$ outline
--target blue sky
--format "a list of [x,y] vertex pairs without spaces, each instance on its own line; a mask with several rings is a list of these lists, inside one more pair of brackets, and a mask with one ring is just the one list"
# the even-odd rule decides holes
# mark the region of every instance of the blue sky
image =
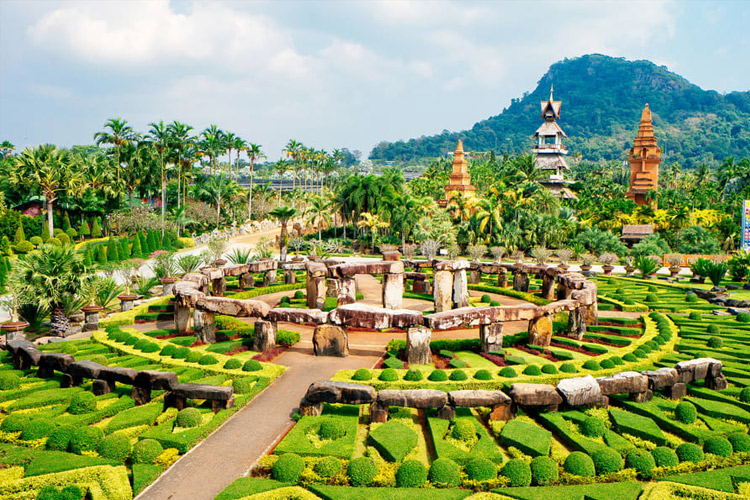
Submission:
[[366,152],[380,140],[397,140],[470,127],[474,122],[499,113],[513,99],[532,89],[553,62],[594,52],[631,59],[648,59],[665,66],[703,88],[724,92],[750,89],[750,1],[522,1],[307,1],[69,0],[0,0],[0,137],[21,147],[49,142],[64,146],[88,143],[109,117],[122,117],[143,132],[151,121],[180,119],[199,131],[212,123],[262,145],[272,160],[291,137],[317,148],[348,147]]

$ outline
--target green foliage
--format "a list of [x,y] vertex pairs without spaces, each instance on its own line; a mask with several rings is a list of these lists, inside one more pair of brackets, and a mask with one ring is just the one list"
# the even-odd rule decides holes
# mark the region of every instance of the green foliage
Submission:
[[323,417],[320,422],[320,426],[318,430],[318,434],[322,440],[331,440],[338,439],[346,435],[346,428],[344,424],[341,420],[333,418],[327,418]]
[[485,369],[480,369],[474,374],[474,378],[478,380],[490,380],[492,379],[492,375],[490,371]]
[[396,419],[392,419],[376,428],[370,432],[370,440],[375,447],[386,460],[393,462],[400,462],[418,444],[418,437],[415,431],[400,422]]
[[419,370],[415,369],[411,369],[406,372],[404,376],[404,380],[413,382],[422,380],[423,376],[422,372]]
[[391,368],[387,368],[382,371],[378,377],[380,381],[390,381],[388,382],[397,381],[399,378],[398,372],[395,369]]
[[537,486],[543,486],[555,483],[559,477],[558,465],[551,457],[541,456],[531,460],[530,465],[532,479],[532,483]]
[[600,365],[597,360],[592,359],[588,359],[582,366],[582,368],[593,371],[597,371],[601,369]]
[[625,462],[625,467],[635,469],[639,476],[643,478],[648,478],[656,465],[654,457],[646,450],[637,448],[632,450],[627,454]]
[[197,408],[189,407],[179,411],[175,421],[175,425],[181,427],[186,428],[190,428],[199,426],[203,423],[202,416],[200,412]]
[[272,468],[272,474],[273,478],[279,481],[293,483],[297,483],[306,466],[303,458],[293,453],[286,453],[288,454],[281,455]]
[[703,450],[704,452],[724,457],[732,456],[733,450],[731,443],[725,438],[717,436],[714,436],[707,439],[704,443]]
[[721,247],[718,240],[714,237],[705,229],[699,226],[691,226],[679,232],[680,234],[677,245],[677,252],[685,254],[697,254],[712,255],[721,253]]
[[73,397],[68,408],[68,412],[75,415],[90,413],[96,410],[97,405],[95,396],[89,392],[79,392],[73,396]]
[[585,436],[595,438],[602,437],[607,429],[605,423],[601,419],[591,416],[587,416],[580,424],[580,432]]
[[661,446],[654,449],[651,453],[654,459],[656,467],[672,467],[678,465],[679,459],[675,451],[675,450],[665,446]]
[[100,428],[91,426],[85,426],[77,429],[75,431],[71,436],[69,445],[72,452],[79,454],[85,451],[95,451],[104,437],[104,433]]
[[460,381],[467,380],[468,376],[467,375],[464,371],[460,370],[453,370],[449,377],[450,381]]
[[722,339],[718,337],[710,337],[707,343],[708,347],[716,349],[718,349],[722,348],[724,344]]
[[593,477],[596,473],[595,464],[591,456],[580,451],[575,451],[568,455],[565,460],[563,467],[566,473],[584,477]]
[[502,469],[502,476],[509,478],[509,485],[512,487],[521,487],[530,486],[532,479],[532,474],[530,465],[521,459],[512,459],[507,462]]
[[674,414],[676,419],[680,422],[687,424],[691,424],[696,421],[697,415],[697,411],[694,405],[687,401],[681,401],[675,408]]
[[567,363],[563,363],[560,367],[560,371],[564,373],[576,373],[577,371],[576,366],[569,362],[565,362]]
[[528,375],[535,376],[541,375],[541,371],[538,365],[529,365],[524,368],[523,373],[524,374]]
[[555,365],[551,364],[546,364],[541,367],[541,372],[545,374],[556,374],[559,372],[558,371]]
[[451,436],[456,440],[470,442],[476,439],[476,429],[472,420],[461,418],[454,422],[451,432]]
[[[485,458],[473,458],[466,463],[465,467],[465,471],[469,479],[475,481],[487,481],[497,479],[497,466],[489,460]],[[530,469],[529,471],[529,482],[530,480]]]
[[750,403],[750,387],[744,387],[740,392],[738,397],[741,402],[746,403]]
[[71,439],[77,427],[73,425],[62,425],[54,429],[49,436],[46,443],[46,447],[50,450],[63,451],[67,450]]
[[91,230],[87,221],[83,221],[79,229],[79,234],[82,236],[90,236],[91,234]]
[[427,480],[427,470],[422,462],[415,460],[407,460],[401,464],[396,473],[396,483],[397,487],[404,488],[404,487],[411,488],[421,487]]
[[314,470],[320,476],[327,479],[331,478],[342,472],[343,466],[341,460],[335,457],[328,456],[324,457],[315,465]]
[[439,458],[432,463],[430,467],[428,478],[431,484],[435,486],[447,488],[454,488],[458,486],[461,480],[460,473],[460,468],[458,464],[451,459],[443,458]]
[[682,443],[675,450],[680,462],[684,462],[689,461],[696,463],[703,461],[704,457],[704,453],[700,446],[696,444],[692,443]]
[[236,359],[230,359],[225,362],[223,368],[229,370],[239,369],[242,367],[242,363],[240,360]]
[[11,372],[0,372],[0,390],[5,391],[20,388],[20,380],[19,376],[15,373]]
[[258,361],[254,360],[249,360],[242,365],[242,370],[250,372],[263,370],[262,369],[262,365]]
[[103,457],[120,462],[124,462],[130,454],[131,446],[129,438],[123,434],[113,433],[103,439],[98,447],[99,454]]
[[348,477],[352,486],[366,486],[370,484],[378,474],[378,467],[369,458],[363,457],[359,457],[350,461],[347,470]]
[[746,323],[750,323],[750,314],[746,313],[741,313],[737,314],[736,319],[739,322]]
[[432,371],[428,377],[428,380],[433,381],[440,382],[449,380],[448,379],[448,375],[444,370],[440,369],[437,369]]
[[201,356],[202,357],[198,360],[198,364],[202,366],[214,365],[218,363],[218,360],[213,356],[209,354],[208,354]]
[[506,378],[513,378],[517,376],[517,374],[515,370],[511,367],[503,367],[499,372],[499,376]]
[[97,238],[101,238],[102,236],[101,225],[99,218],[98,217],[94,219],[94,221],[93,225],[91,229],[91,237],[95,239]]
[[153,439],[144,439],[137,442],[133,447],[131,457],[131,461],[135,464],[152,464],[155,460],[163,451],[162,445],[157,441]]
[[133,494],[137,495],[141,492],[161,475],[163,471],[162,467],[158,465],[142,464],[132,464],[133,482]]
[[50,420],[42,418],[38,418],[30,421],[25,425],[23,427],[20,437],[23,440],[34,440],[49,436],[55,428],[55,423]]
[[533,457],[540,456],[545,456],[549,454],[551,444],[552,434],[539,426],[535,425],[519,420],[512,420],[505,424],[500,434],[500,441],[504,446],[517,448],[526,454]]
[[743,432],[735,432],[727,435],[727,440],[731,443],[733,451],[736,453],[741,452],[750,452],[750,436]]
[[622,457],[614,449],[605,447],[597,450],[593,453],[591,457],[594,463],[595,469],[598,475],[610,474],[618,471],[622,469],[624,464]]

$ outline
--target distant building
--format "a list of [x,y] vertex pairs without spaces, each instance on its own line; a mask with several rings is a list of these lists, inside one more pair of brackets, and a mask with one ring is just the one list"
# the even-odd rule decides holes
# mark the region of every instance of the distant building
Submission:
[[646,194],[650,191],[658,189],[658,170],[661,159],[661,152],[654,134],[651,112],[647,103],[642,113],[639,129],[628,159],[631,166],[630,186],[626,196],[639,205],[650,205],[655,208],[656,200],[646,200]]
[[553,100],[553,87],[551,87],[549,101],[541,101],[541,117],[545,120],[535,133],[536,143],[533,149],[535,156],[536,167],[549,176],[539,182],[549,189],[555,196],[565,199],[577,199],[576,195],[567,187],[573,181],[565,180],[564,176],[570,169],[564,157],[568,154],[563,143],[563,139],[566,135],[556,121],[560,118],[561,102]]
[[623,225],[621,240],[626,243],[636,243],[650,235],[654,234],[654,226],[650,224],[646,224],[644,225]]
[[10,208],[14,210],[19,211],[24,215],[34,217],[41,214],[45,209],[45,199],[40,196],[32,196],[25,201]]
[[462,141],[460,139],[457,144],[452,165],[452,173],[449,175],[450,181],[448,185],[445,189],[446,195],[445,200],[440,200],[439,205],[444,208],[449,202],[453,196],[453,192],[472,193],[477,189],[471,183],[470,176],[468,172],[468,163],[465,157]]

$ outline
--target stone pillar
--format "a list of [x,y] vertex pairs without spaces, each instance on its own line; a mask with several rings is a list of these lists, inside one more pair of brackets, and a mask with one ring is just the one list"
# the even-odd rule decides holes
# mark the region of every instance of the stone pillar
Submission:
[[436,417],[446,420],[454,420],[456,416],[455,409],[454,405],[446,404],[439,408],[436,413]]
[[467,277],[465,268],[453,272],[453,296],[452,298],[457,308],[465,307],[469,307],[469,297],[467,285]]
[[182,305],[178,303],[175,306],[174,319],[175,323],[175,327],[179,332],[181,334],[186,334],[189,330],[191,326],[191,322],[190,307],[186,305]]
[[416,293],[423,293],[428,294],[432,292],[430,288],[430,284],[428,280],[414,279],[412,285],[412,291]]
[[292,284],[296,283],[296,275],[294,271],[292,270],[285,270],[284,273],[284,284]]
[[118,296],[121,302],[121,312],[125,312],[131,310],[134,306],[134,302],[137,296],[133,294],[125,295],[127,294],[123,294]]
[[449,270],[440,270],[434,272],[434,281],[433,296],[436,313],[451,310],[452,306],[453,286],[453,273]]
[[548,315],[544,315],[529,321],[529,344],[536,345],[545,347],[549,347],[553,331],[552,317]]
[[313,342],[314,352],[316,356],[330,356],[345,357],[349,355],[348,337],[344,328],[338,326],[327,324],[316,326],[313,336]]
[[499,404],[494,406],[489,416],[489,421],[497,421],[499,420],[508,421],[513,418],[512,406],[509,402],[505,404]]
[[410,365],[417,364],[432,364],[432,357],[430,347],[430,343],[432,330],[424,326],[413,326],[408,328],[407,333],[407,360]]
[[586,325],[584,312],[585,306],[581,306],[573,310],[569,311],[568,324],[568,335],[573,338],[580,340],[582,339],[586,332]]
[[542,295],[544,299],[550,300],[554,300],[555,296],[555,278],[551,275],[543,272],[542,277]]
[[382,404],[376,401],[371,404],[370,409],[370,423],[383,423],[387,422],[388,418],[388,406]]
[[501,352],[503,348],[503,323],[494,323],[487,325],[480,325],[479,335],[480,333],[480,348],[481,352],[489,353],[492,352]]
[[95,306],[88,306],[81,308],[84,313],[84,321],[83,330],[85,332],[98,330],[99,312],[104,308]]
[[324,309],[325,305],[326,289],[326,277],[327,269],[324,264],[313,262],[307,262],[306,286],[307,298],[307,308],[312,309]]
[[385,273],[383,276],[382,297],[383,303],[383,307],[387,309],[402,309],[404,273]]
[[110,385],[107,381],[100,379],[95,379],[92,384],[92,391],[95,396],[103,395],[110,393],[112,389]]
[[307,401],[303,398],[300,404],[299,408],[299,412],[301,416],[321,416],[323,409],[323,403],[311,403]]
[[572,290],[561,282],[558,282],[557,289],[557,300],[566,300],[570,298],[572,294]]
[[225,295],[226,289],[226,280],[223,276],[220,278],[211,281],[212,293],[213,296],[222,297]]
[[588,325],[597,325],[598,321],[598,306],[596,301],[592,304],[586,305],[582,307],[584,318],[585,323]]
[[254,331],[253,350],[260,352],[265,352],[274,348],[275,348],[276,342],[277,324],[274,322],[262,320],[257,320],[254,324]]
[[275,269],[270,269],[264,273],[263,286],[266,287],[276,283],[277,281],[277,273]]
[[193,317],[194,321],[194,331],[198,341],[206,343],[216,343],[215,328],[215,316],[213,312],[195,310]]
[[481,282],[481,278],[482,272],[478,269],[471,269],[470,274],[469,283],[474,284],[478,284]]
[[529,290],[529,278],[528,273],[520,270],[516,270],[513,275],[513,288],[514,290],[527,293]]
[[503,288],[507,286],[508,276],[507,278],[507,273],[508,272],[504,271],[498,274],[497,279],[497,286]]
[[326,297],[330,297],[337,298],[340,286],[340,280],[337,278],[326,278],[325,283],[326,281]]
[[254,287],[254,278],[253,273],[249,272],[239,275],[239,285],[241,289],[246,289]]
[[338,285],[337,304],[338,306],[355,303],[356,301],[356,282],[355,278],[341,278]]

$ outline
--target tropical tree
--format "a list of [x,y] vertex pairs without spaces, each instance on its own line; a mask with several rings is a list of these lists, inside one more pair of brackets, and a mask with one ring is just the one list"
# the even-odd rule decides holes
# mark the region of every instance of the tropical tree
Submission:
[[298,161],[301,157],[303,153],[304,148],[303,144],[299,142],[294,139],[290,139],[286,146],[282,151],[287,158],[291,160],[291,169],[293,174],[292,177],[293,182],[292,189],[295,189],[295,184],[297,169],[299,165]]
[[26,148],[19,156],[15,157],[15,169],[10,169],[11,183],[26,189],[40,191],[45,200],[48,218],[48,229],[50,238],[54,236],[53,205],[61,193],[77,191],[83,187],[83,178],[72,166],[69,153],[64,150],[60,150],[54,145],[47,144],[32,148]]
[[166,216],[166,207],[167,203],[166,196],[166,187],[167,181],[164,160],[165,152],[170,146],[171,135],[167,125],[166,126],[162,120],[157,123],[153,122],[149,124],[150,128],[147,137],[156,148],[159,154],[159,160],[161,184],[161,236],[164,237],[164,223]]
[[281,223],[280,245],[280,262],[286,262],[288,235],[287,227],[289,220],[298,215],[299,213],[296,208],[285,206],[280,206],[269,212],[269,215],[275,218]]
[[247,155],[250,163],[250,186],[248,200],[248,220],[251,220],[252,216],[252,207],[253,185],[254,166],[257,160],[266,158],[265,153],[261,149],[262,145],[253,143],[248,143],[245,149]]
[[477,211],[474,215],[478,222],[478,228],[480,232],[486,234],[488,242],[493,242],[502,229],[503,223],[503,210],[502,205],[496,196],[492,195],[482,199],[477,204]]
[[224,149],[224,141],[225,135],[223,131],[219,129],[217,125],[212,124],[202,132],[199,144],[200,150],[202,154],[209,157],[209,162],[212,175],[217,168],[217,159]]
[[127,120],[118,117],[110,119],[105,123],[103,131],[98,132],[93,136],[97,145],[106,144],[111,145],[115,148],[116,155],[116,161],[115,165],[117,172],[117,178],[119,183],[120,176],[121,160],[120,153],[123,146],[132,141],[137,140],[138,136],[131,127],[127,124]]
[[204,178],[197,189],[198,197],[216,204],[216,227],[218,228],[220,224],[222,204],[238,194],[242,188],[233,180],[222,174]]
[[319,242],[322,242],[322,223],[325,222],[330,223],[331,219],[330,209],[331,207],[331,201],[322,196],[318,195],[312,198],[310,205],[304,213],[309,216],[308,222],[317,225],[319,236]]
[[357,227],[364,228],[370,232],[372,236],[372,251],[374,254],[375,248],[375,239],[380,229],[385,229],[389,227],[389,223],[385,221],[381,220],[380,216],[376,214],[372,214],[368,212],[361,213],[361,219],[357,223]]
[[193,127],[178,121],[175,121],[168,126],[170,137],[170,142],[176,155],[176,159],[175,163],[177,170],[177,179],[178,183],[177,188],[177,206],[181,207],[181,183],[182,177],[183,159],[190,156],[185,154],[188,149],[194,142],[193,138],[189,135]]

